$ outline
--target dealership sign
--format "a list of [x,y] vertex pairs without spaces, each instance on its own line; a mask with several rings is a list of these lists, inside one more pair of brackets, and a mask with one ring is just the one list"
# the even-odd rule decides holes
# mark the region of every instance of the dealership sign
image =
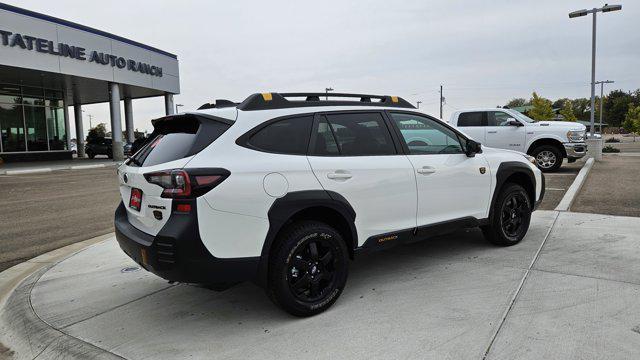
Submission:
[[44,53],[83,61],[87,61],[107,66],[115,67],[154,76],[162,77],[162,68],[138,61],[111,54],[95,51],[88,52],[85,48],[62,43],[53,44],[54,42],[46,39],[0,30],[1,45],[11,47],[18,47],[22,49]]

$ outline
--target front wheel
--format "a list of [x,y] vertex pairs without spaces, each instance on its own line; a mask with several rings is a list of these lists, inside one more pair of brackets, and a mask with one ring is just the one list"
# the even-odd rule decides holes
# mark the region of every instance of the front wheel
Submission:
[[303,221],[289,226],[278,238],[276,247],[270,260],[269,273],[268,293],[273,302],[291,314],[300,317],[315,315],[327,309],[337,300],[344,288],[348,273],[348,252],[342,237],[335,229],[321,222],[309,221]]
[[482,227],[483,234],[488,241],[494,244],[502,246],[508,246],[518,244],[526,234],[528,230],[530,222],[532,210],[531,202],[524,188],[517,184],[511,183],[507,183],[502,188],[492,209],[492,216],[490,220],[490,224]]
[[543,145],[534,149],[532,153],[531,153],[534,158],[539,169],[544,172],[553,172],[559,169],[562,164],[563,160],[563,155],[560,149],[555,146],[549,145]]

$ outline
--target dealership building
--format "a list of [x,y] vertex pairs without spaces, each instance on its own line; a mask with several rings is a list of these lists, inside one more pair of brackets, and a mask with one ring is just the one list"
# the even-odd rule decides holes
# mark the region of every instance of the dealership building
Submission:
[[[134,141],[134,135],[132,99],[163,96],[167,115],[174,113],[173,95],[179,93],[179,65],[177,56],[168,52],[93,28],[28,10],[0,3],[0,157],[5,161],[72,159],[71,139],[76,137],[78,156],[84,156],[84,131],[82,121],[82,105],[109,102],[111,122],[114,161],[123,157],[122,143]],[[69,134],[69,111],[74,111],[76,134]],[[120,101],[124,101],[124,117],[121,113]],[[124,118],[125,140],[122,135],[122,118]]]

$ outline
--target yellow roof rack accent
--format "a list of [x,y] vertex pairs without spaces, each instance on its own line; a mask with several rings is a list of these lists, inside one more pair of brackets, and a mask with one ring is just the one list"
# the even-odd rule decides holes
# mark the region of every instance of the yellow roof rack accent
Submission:
[[391,96],[391,99],[393,103],[398,103],[398,96]]
[[266,101],[271,101],[272,99],[272,94],[270,93],[263,93],[261,94],[265,102]]

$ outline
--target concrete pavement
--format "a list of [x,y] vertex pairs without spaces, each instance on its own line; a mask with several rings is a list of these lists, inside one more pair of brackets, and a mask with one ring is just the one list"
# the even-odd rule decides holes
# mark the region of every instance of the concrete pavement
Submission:
[[242,284],[224,292],[215,292],[190,285],[170,284],[140,269],[124,255],[112,238],[92,246],[55,265],[48,265],[17,287],[0,311],[0,342],[17,358],[87,357],[141,359],[146,358],[377,358],[441,359],[631,359],[640,357],[640,246],[640,218],[548,211],[535,212],[530,230],[521,244],[504,249],[487,244],[476,229],[363,257],[352,263],[346,290],[336,304],[325,313],[306,319],[293,318],[271,304],[261,289],[251,284]]

